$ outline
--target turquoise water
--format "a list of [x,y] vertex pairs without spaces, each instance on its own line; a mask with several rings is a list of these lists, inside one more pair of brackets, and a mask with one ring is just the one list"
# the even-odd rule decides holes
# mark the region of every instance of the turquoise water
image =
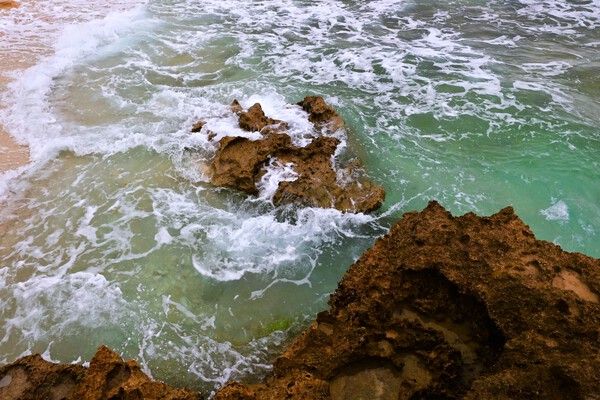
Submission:
[[[332,1],[314,2],[283,0],[241,2],[156,0],[132,10],[68,28],[55,46],[55,53],[27,71],[14,86],[1,119],[15,137],[29,143],[35,163],[18,178],[4,184],[0,216],[5,232],[0,246],[1,362],[35,350],[62,362],[89,360],[100,343],[109,345],[127,357],[135,358],[156,378],[210,392],[230,378],[245,379],[265,373],[272,358],[326,306],[327,298],[349,265],[404,212],[421,209],[434,198],[456,215],[473,211],[487,216],[510,204],[540,239],[551,240],[566,249],[600,257],[600,170],[597,155],[600,148],[600,2],[530,1]],[[246,107],[260,101],[269,116],[289,121],[293,131],[307,128],[300,112],[288,106],[313,93],[321,95],[340,112],[348,126],[345,141],[361,157],[370,176],[388,190],[383,210],[371,216],[342,214],[336,211],[273,206],[266,195],[256,198],[210,186],[204,171],[214,149],[203,136],[188,133],[192,124],[203,117],[217,133],[236,132],[235,120],[226,116],[228,105],[235,97]]]

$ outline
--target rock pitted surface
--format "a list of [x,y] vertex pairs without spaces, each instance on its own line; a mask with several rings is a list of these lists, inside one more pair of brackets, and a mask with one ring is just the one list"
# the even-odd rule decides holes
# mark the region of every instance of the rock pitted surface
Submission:
[[[334,156],[341,142],[333,134],[344,128],[344,123],[339,114],[320,97],[308,97],[298,104],[307,112],[309,121],[315,125],[315,132],[306,133],[312,137],[312,142],[305,147],[294,145],[291,138],[286,132],[288,126],[286,122],[270,118],[265,115],[259,103],[255,104],[245,111],[237,101],[233,102],[230,108],[233,113],[238,116],[240,128],[250,132],[261,132],[261,139],[255,140],[240,136],[224,136],[216,143],[217,153],[209,167],[211,184],[237,189],[253,195],[259,194],[259,183],[269,167],[274,165],[285,166],[293,170],[295,176],[291,179],[280,181],[272,199],[275,205],[294,203],[312,207],[334,208],[346,212],[370,212],[379,208],[385,199],[385,190],[369,180],[357,160],[342,165],[336,161]],[[192,132],[201,132],[205,124],[203,120],[192,127]],[[206,133],[212,141],[216,135],[207,128]]]
[[336,131],[344,128],[344,121],[334,108],[327,104],[325,102],[323,98],[319,96],[308,96],[297,104],[310,115],[307,119],[321,129],[332,131]]
[[548,242],[536,240],[530,229],[508,208],[490,217],[479,217],[471,213],[455,218],[434,201],[424,211],[407,214],[350,268],[329,301],[330,309],[319,314],[315,322],[275,361],[272,373],[264,384],[250,385],[229,382],[214,399],[473,399],[600,399],[600,261],[577,253],[568,253]]
[[87,368],[80,365],[70,364],[56,364],[46,361],[38,354],[31,355],[18,360],[11,364],[0,367],[0,400],[102,400],[116,399],[139,400],[143,399],[154,400],[201,400],[202,396],[198,393],[183,389],[175,389],[159,382],[153,381],[142,372],[138,364],[133,360],[124,361],[114,352],[106,347],[101,346]]

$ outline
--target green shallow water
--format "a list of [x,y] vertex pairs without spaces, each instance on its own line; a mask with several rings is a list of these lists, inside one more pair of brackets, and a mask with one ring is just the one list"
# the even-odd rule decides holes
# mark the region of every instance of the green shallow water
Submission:
[[[600,145],[598,80],[600,7],[597,2],[453,1],[441,4],[427,1],[313,2],[279,0],[237,3],[156,0],[139,10],[79,26],[56,45],[56,54],[25,73],[14,90],[11,106],[1,117],[14,135],[29,143],[38,164],[6,186],[0,216],[5,232],[0,246],[1,362],[35,350],[59,362],[88,361],[101,342],[136,360],[156,378],[210,392],[230,378],[248,379],[265,373],[273,357],[325,307],[327,299],[350,264],[405,212],[421,209],[434,198],[456,215],[473,211],[487,216],[510,204],[540,239],[552,241],[566,249],[599,257],[600,173],[597,156]],[[273,206],[268,200],[210,186],[204,172],[214,150],[202,136],[189,134],[190,125],[204,117],[217,132],[235,130],[235,121],[226,117],[228,104],[236,97],[247,107],[259,101],[271,117],[289,120],[294,130],[302,127],[301,117],[290,105],[313,93],[322,95],[339,110],[347,124],[346,143],[361,157],[371,178],[385,187],[388,196],[382,210],[371,216],[342,214],[335,211]]]

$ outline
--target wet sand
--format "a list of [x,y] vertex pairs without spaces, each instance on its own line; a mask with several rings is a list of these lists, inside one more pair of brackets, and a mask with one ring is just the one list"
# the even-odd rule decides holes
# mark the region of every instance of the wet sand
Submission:
[[[0,173],[21,167],[29,162],[29,153],[27,147],[17,143],[4,128],[0,124]],[[13,71],[16,67],[20,66],[20,63],[14,63],[14,58],[9,54],[0,54],[0,75],[0,93],[4,93],[10,80],[5,74],[10,71]],[[20,5],[13,1],[4,1],[0,0],[0,12],[7,13],[12,9]]]
[[[26,146],[18,144],[12,136],[0,125],[0,173],[21,167],[29,162],[29,152]],[[1,63],[0,67],[4,71],[6,71],[6,67],[11,65],[10,55],[0,54]],[[4,93],[10,80],[8,77],[0,75],[0,93]]]
[[[103,0],[75,0],[64,3],[44,3],[33,0],[12,1],[0,0],[0,27],[6,21],[14,21],[22,28],[17,31],[0,32],[0,100],[6,94],[8,84],[15,78],[17,71],[22,71],[38,63],[41,58],[50,54],[53,48],[52,43],[63,27],[67,24],[81,22],[106,16],[110,11],[121,11],[132,8],[145,2],[144,0],[130,0],[107,2]],[[25,165],[30,161],[28,148],[18,143],[0,123],[0,174],[9,170],[18,168]],[[62,10],[59,14],[51,15],[55,10],[49,11],[48,7]],[[7,105],[0,102],[0,110]]]
[[0,173],[10,170],[18,168],[28,163],[29,159],[29,153],[27,147],[20,145],[6,132],[0,127]]

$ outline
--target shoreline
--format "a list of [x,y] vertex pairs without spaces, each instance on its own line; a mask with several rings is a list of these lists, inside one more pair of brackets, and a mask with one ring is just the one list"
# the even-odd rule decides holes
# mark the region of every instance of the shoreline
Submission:
[[[119,1],[108,3],[93,1],[87,3],[62,5],[64,14],[53,14],[53,10],[45,8],[49,6],[31,0],[13,1],[0,0],[0,26],[5,19],[10,26],[11,19],[13,24],[25,28],[19,31],[9,30],[0,32],[0,40],[11,45],[2,46],[0,41],[0,99],[7,94],[9,84],[15,80],[16,73],[24,71],[38,63],[40,59],[53,53],[54,49],[53,44],[65,26],[105,17],[112,12],[124,11],[143,4],[144,0],[126,1]],[[28,146],[18,142],[0,122],[0,174],[23,167],[31,161]],[[7,106],[0,103],[0,110]]]
[[[0,174],[8,171],[17,169],[29,163],[30,159],[29,150],[27,146],[20,144],[15,140],[0,122]],[[0,58],[2,61],[0,64],[0,98],[5,95],[8,89],[8,85],[14,80],[7,75],[14,72],[23,70],[34,64],[34,53],[28,54],[32,57],[26,61],[17,59],[15,54],[8,51],[0,52]],[[9,13],[14,8],[4,7],[0,1],[0,12],[5,13]],[[4,108],[5,104],[0,104],[0,110]]]

